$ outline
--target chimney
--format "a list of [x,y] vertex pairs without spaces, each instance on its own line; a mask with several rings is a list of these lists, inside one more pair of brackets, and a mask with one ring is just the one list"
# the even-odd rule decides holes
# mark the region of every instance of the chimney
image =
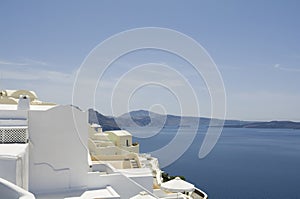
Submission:
[[18,105],[17,109],[20,110],[29,110],[30,108],[30,97],[26,95],[20,95],[18,103]]

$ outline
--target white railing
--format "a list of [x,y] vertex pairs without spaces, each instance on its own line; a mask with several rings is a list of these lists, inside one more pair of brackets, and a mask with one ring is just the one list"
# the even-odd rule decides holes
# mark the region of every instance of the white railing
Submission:
[[18,127],[15,126],[11,127],[0,127],[0,143],[27,143],[28,141],[28,129],[26,126]]
[[12,183],[1,178],[0,179],[0,197],[4,199],[4,198],[7,199],[9,198],[14,199],[35,199],[34,195],[31,193],[23,189]]

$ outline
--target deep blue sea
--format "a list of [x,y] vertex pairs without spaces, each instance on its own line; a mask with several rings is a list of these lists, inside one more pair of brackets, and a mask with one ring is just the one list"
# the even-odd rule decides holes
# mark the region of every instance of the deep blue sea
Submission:
[[[265,199],[272,198],[293,199],[300,198],[300,130],[282,129],[255,129],[233,128],[224,128],[220,138],[211,153],[203,159],[198,158],[199,150],[206,132],[206,128],[199,128],[192,144],[184,154],[176,161],[172,164],[162,169],[171,175],[181,175],[185,176],[187,180],[193,183],[208,194],[210,199]],[[134,140],[140,143],[140,151],[149,153],[166,145],[173,139],[177,132],[177,129],[171,128],[164,128],[161,132],[149,138],[139,138],[135,137]],[[192,130],[188,128],[184,129],[187,134]],[[134,129],[129,130],[134,132]]]

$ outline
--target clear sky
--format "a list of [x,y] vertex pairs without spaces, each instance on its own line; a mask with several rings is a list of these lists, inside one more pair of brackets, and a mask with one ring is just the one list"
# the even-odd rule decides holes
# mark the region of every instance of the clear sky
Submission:
[[[72,103],[72,87],[76,72],[87,55],[98,44],[113,35],[132,28],[150,27],[162,27],[177,30],[193,38],[204,47],[216,63],[224,81],[227,97],[227,118],[232,119],[255,120],[291,120],[300,121],[300,11],[300,0],[257,0],[247,1],[239,0],[233,1],[229,0],[183,1],[52,1],[17,1],[1,0],[0,5],[0,68],[1,72],[0,89],[26,89],[35,90],[42,100],[68,104]],[[134,57],[130,55],[114,65],[114,69],[108,72],[105,78],[105,84],[114,84],[120,72],[127,70],[126,65],[136,66],[145,62],[166,63],[184,71],[191,84],[198,89],[199,101],[203,116],[209,115],[209,100],[203,84],[189,76],[187,66],[175,56],[171,56],[165,53],[148,51],[136,53]],[[152,86],[146,93],[137,93],[131,105],[131,109],[150,108],[151,104],[166,104],[167,112],[174,114],[178,113],[178,105],[169,101],[170,95]],[[96,109],[105,114],[111,114],[109,100],[110,92],[106,88],[99,86],[97,90]],[[173,78],[162,73],[162,78]],[[149,96],[160,96],[151,101]]]

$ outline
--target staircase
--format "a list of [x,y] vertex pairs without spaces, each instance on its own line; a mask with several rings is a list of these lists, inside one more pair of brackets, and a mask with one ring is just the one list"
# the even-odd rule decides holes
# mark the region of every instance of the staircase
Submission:
[[130,160],[131,168],[139,168],[137,161],[135,159],[132,159]]

